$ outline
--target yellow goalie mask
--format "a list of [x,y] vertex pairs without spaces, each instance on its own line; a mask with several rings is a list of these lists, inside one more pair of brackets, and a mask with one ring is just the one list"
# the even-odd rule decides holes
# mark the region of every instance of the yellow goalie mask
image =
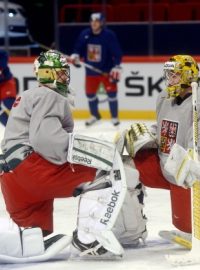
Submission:
[[168,93],[169,97],[174,97],[179,96],[181,92],[190,87],[192,82],[197,82],[198,80],[199,67],[195,60],[190,56],[188,55],[175,55],[169,59],[169,61],[164,64],[164,78],[166,82],[166,90]]
[[67,97],[69,91],[70,73],[70,68],[65,57],[61,54],[58,52],[53,50],[49,50],[49,51],[41,53],[34,63],[34,66],[37,79],[40,83],[45,85],[54,90],[60,94]]

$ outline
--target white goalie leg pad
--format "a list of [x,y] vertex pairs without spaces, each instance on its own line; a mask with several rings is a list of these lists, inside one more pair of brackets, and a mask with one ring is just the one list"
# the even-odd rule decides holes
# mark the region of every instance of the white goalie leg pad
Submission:
[[127,184],[128,188],[128,192],[126,194],[125,200],[121,209],[118,217],[114,226],[113,231],[117,238],[123,246],[130,245],[139,245],[140,239],[144,242],[147,236],[147,232],[146,227],[147,219],[143,213],[143,209],[144,205],[143,202],[144,192],[144,188],[139,180],[139,173],[134,167],[133,160],[129,156],[125,156],[123,160],[126,177]]
[[23,229],[19,227],[15,223],[10,221],[7,225],[9,226],[3,228],[0,233],[0,254],[5,255],[16,257],[24,257],[35,256],[40,255],[44,253],[44,243],[43,239],[42,230],[39,228],[31,228]]
[[[112,170],[104,176],[105,182],[110,184],[105,188],[96,190],[88,191],[81,195],[79,206],[77,225],[77,232],[79,241],[83,244],[87,244],[94,243],[96,240],[102,249],[102,247],[106,250],[116,255],[123,255],[123,249],[118,241],[112,231],[116,220],[124,201],[127,189],[125,174],[122,161],[120,156],[118,152],[116,151]],[[80,249],[84,254],[101,255],[98,249],[93,248],[93,249]],[[87,189],[91,190],[87,184]],[[97,187],[99,182],[97,178],[97,185]]]
[[1,256],[2,254],[10,256],[18,257],[22,257],[22,249],[21,240],[20,229],[15,223],[5,219],[1,219],[0,236],[0,252]]
[[1,219],[0,234],[0,263],[21,263],[36,262],[47,261],[53,257],[71,243],[71,236],[70,238],[66,236],[62,235],[57,235],[48,240],[47,247],[45,247],[45,243],[42,232],[41,228],[38,227],[34,228],[21,228],[15,223],[11,220]]
[[116,150],[116,148],[114,144],[113,143],[97,139],[87,136],[71,133],[69,139],[69,143],[68,154],[67,158],[68,162],[76,164],[79,164],[107,171],[110,171],[113,167],[114,158]]

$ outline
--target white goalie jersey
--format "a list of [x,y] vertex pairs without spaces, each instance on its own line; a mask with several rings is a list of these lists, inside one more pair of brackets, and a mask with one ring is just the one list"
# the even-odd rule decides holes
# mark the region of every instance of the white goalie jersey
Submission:
[[[172,98],[167,98],[167,92],[163,90],[160,94],[157,101],[157,137],[159,148],[159,155],[161,162],[161,168],[164,175],[167,180],[172,183],[176,183],[175,179],[168,173],[164,170],[164,166],[168,157],[172,147],[176,143],[181,146],[186,150],[193,147],[193,125],[192,98],[192,94],[184,100],[184,106],[180,106],[178,102],[179,98],[176,99]],[[200,108],[200,98],[198,98],[198,104],[197,108]],[[200,116],[200,109],[197,114]],[[198,124],[200,129],[200,121]],[[200,119],[200,117],[197,118]]]
[[55,164],[62,164],[67,162],[67,156],[69,140],[69,133],[73,132],[74,124],[70,107],[67,99],[61,95],[44,86],[42,86],[23,92],[16,100],[11,111],[11,116],[8,121],[1,147],[3,152],[5,152],[15,145],[20,144],[30,145],[34,151],[38,153],[47,160]]

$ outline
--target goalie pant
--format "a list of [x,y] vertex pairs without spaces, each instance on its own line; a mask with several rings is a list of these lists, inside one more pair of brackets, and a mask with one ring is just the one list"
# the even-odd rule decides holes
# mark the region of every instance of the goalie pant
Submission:
[[11,172],[5,173],[1,176],[1,186],[6,206],[6,208],[14,222],[21,227],[40,227],[43,231],[44,235],[50,234],[53,230],[53,202],[55,198],[71,197],[75,188],[79,185],[84,182],[92,181],[95,177],[96,173],[96,169],[80,165],[73,164],[73,168],[68,162],[62,165],[57,165],[49,162],[36,153],[34,151]]
[[172,222],[175,227],[180,230],[191,234],[191,198],[190,189],[185,189],[181,187],[172,184],[165,179],[161,171],[159,158],[158,154],[157,149],[146,149],[138,151],[134,159],[134,162],[136,167],[140,174],[140,181],[146,186],[153,188],[168,189],[170,192],[171,200]]

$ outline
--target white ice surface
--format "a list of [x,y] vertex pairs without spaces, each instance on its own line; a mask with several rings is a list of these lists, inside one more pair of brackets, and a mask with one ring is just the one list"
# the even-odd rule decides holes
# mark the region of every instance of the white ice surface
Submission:
[[[189,252],[176,245],[167,243],[166,241],[161,239],[158,235],[159,230],[166,230],[175,229],[171,223],[171,213],[169,192],[165,190],[156,189],[149,189],[148,187],[147,192],[148,195],[145,199],[145,205],[144,212],[148,218],[148,222],[147,226],[149,234],[146,245],[145,247],[137,249],[126,249],[123,259],[115,261],[85,261],[81,260],[77,261],[67,260],[30,264],[4,265],[0,263],[0,270],[12,269],[21,270],[100,270],[98,269],[107,270],[133,270],[182,269],[200,269],[200,265],[176,267],[171,266],[166,260],[164,256],[166,254],[183,254]],[[77,199],[73,198],[66,199],[59,199],[55,200],[54,209],[54,218],[55,232],[71,235],[76,226]],[[118,130],[122,130],[129,127],[131,121],[123,121],[119,128],[114,128],[109,121],[102,122],[94,127],[85,129],[83,121],[77,121],[75,125],[75,130],[83,134],[102,138],[112,140]],[[7,215],[3,199],[0,192],[0,217],[6,217]],[[0,126],[0,139],[2,138],[4,130]],[[63,251],[62,258],[65,258],[65,252],[67,257],[67,251]]]

